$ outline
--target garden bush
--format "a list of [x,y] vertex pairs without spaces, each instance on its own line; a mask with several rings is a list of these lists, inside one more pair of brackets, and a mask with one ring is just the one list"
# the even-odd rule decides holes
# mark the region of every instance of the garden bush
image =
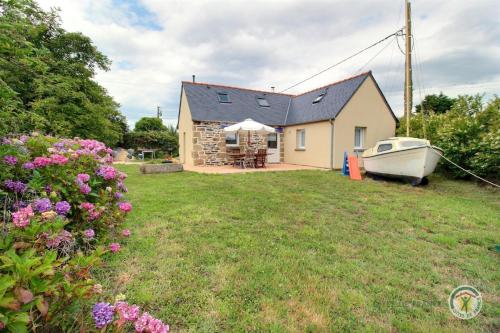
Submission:
[[[410,136],[430,139],[431,143],[443,149],[446,156],[456,163],[480,176],[495,179],[500,179],[500,97],[495,97],[485,104],[481,95],[474,96],[459,96],[448,112],[440,114],[430,112],[426,114],[420,113],[412,117],[410,124],[411,131]],[[461,178],[470,176],[441,158],[440,165],[441,169],[455,177]],[[397,131],[398,135],[405,135],[406,127],[405,122],[403,118]]]
[[62,139],[38,135],[14,138],[4,138],[0,143],[0,201],[2,212],[2,222],[0,240],[0,331],[27,332],[30,328],[45,332],[64,331],[83,331],[90,332],[103,329],[122,331],[129,329],[138,332],[167,332],[169,327],[146,313],[140,314],[138,307],[119,300],[113,305],[102,301],[102,288],[92,277],[92,270],[102,264],[107,255],[120,250],[119,238],[130,236],[129,230],[121,230],[121,226],[127,213],[132,209],[131,204],[123,200],[123,193],[128,192],[124,182],[126,175],[111,166],[111,149],[96,140]]

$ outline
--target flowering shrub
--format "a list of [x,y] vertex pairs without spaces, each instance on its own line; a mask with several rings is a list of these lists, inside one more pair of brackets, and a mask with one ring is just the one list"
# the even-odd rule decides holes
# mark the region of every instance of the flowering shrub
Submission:
[[153,317],[147,312],[142,313],[137,305],[131,305],[121,299],[117,299],[116,303],[112,306],[110,303],[102,302],[96,303],[93,308],[92,313],[96,329],[110,328],[107,331],[113,330],[118,332],[122,332],[126,329],[132,329],[138,333],[165,333],[169,332],[169,325],[164,324],[161,320]]
[[[35,135],[0,139],[0,201],[3,221],[0,232],[0,329],[17,332],[26,332],[29,327],[41,326],[50,331],[68,330],[73,324],[74,318],[64,314],[74,304],[91,300],[101,290],[92,279],[91,269],[100,264],[104,254],[120,251],[120,245],[117,239],[131,234],[127,229],[121,232],[119,227],[125,216],[132,208],[130,203],[122,201],[123,193],[127,191],[124,182],[126,175],[111,166],[111,150],[99,141],[76,139],[58,139],[51,137]],[[117,303],[112,307],[98,303],[94,308],[93,315],[97,330],[105,325],[117,314],[119,321],[118,326],[123,326],[123,321],[138,320],[131,313],[136,310]],[[156,327],[151,320],[146,320],[148,327]],[[148,328],[139,332],[153,332]],[[166,332],[156,328],[155,332]]]

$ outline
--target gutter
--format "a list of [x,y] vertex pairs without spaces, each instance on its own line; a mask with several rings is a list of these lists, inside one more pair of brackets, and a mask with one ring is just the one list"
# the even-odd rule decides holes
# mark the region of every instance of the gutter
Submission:
[[333,170],[334,170],[334,119],[332,119],[334,118],[330,119],[330,123],[331,127],[330,128],[330,169]]

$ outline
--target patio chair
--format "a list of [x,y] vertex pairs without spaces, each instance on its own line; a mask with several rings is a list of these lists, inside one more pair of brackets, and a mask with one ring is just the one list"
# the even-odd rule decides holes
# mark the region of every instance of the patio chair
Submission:
[[255,152],[251,150],[247,150],[245,156],[244,161],[245,163],[245,167],[248,167],[255,168],[255,164],[256,156]]
[[267,150],[265,149],[258,149],[258,153],[255,156],[255,168],[264,168],[265,166],[267,154]]

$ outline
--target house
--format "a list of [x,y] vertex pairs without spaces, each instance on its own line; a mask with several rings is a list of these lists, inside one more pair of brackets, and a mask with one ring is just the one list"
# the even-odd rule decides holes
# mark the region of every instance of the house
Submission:
[[[279,162],[335,169],[342,168],[344,151],[354,155],[374,145],[376,141],[394,136],[397,120],[373,76],[371,71],[297,95],[255,90],[207,83],[182,82],[178,122],[180,162],[189,165],[221,165],[229,163],[227,154],[231,149],[239,148],[244,152],[250,141],[250,149],[266,148],[268,152],[268,163]],[[247,137],[248,133],[226,134],[222,129],[228,125],[242,121],[248,118],[276,128],[276,133],[263,136],[252,134],[251,141]]]

